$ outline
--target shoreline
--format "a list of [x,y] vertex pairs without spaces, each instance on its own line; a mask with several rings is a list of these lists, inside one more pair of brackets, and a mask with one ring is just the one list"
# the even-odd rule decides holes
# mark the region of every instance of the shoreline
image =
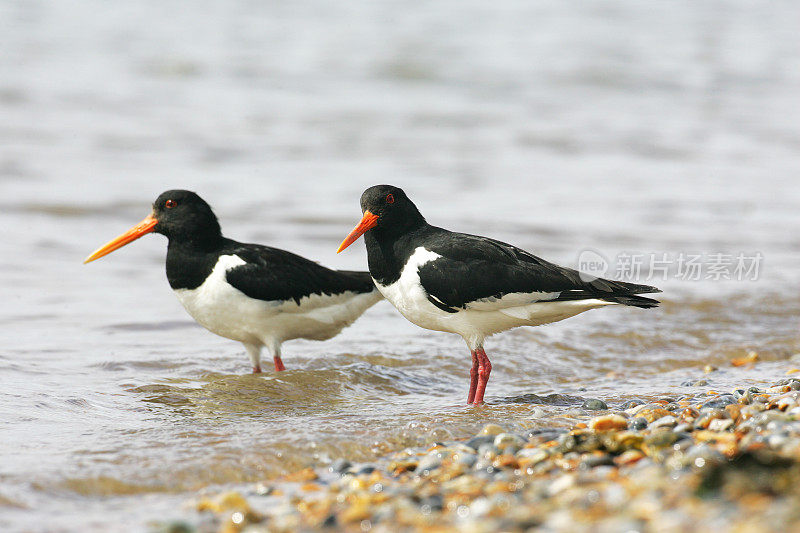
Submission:
[[376,531],[418,530],[429,531],[518,531],[530,529],[548,531],[700,531],[710,527],[738,531],[787,530],[800,524],[800,375],[794,374],[762,387],[747,386],[729,391],[710,391],[644,402],[632,399],[616,408],[590,412],[570,427],[541,427],[520,432],[489,423],[471,439],[437,442],[388,454],[368,463],[353,464],[340,458],[325,468],[306,468],[239,492],[225,492],[197,499],[193,504],[204,520],[196,527],[180,521],[161,525],[159,531],[202,531],[245,532],[315,530]]

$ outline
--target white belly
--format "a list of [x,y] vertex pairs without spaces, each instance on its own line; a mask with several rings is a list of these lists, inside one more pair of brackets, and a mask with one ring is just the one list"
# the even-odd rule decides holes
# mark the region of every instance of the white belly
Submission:
[[350,292],[330,296],[316,294],[302,297],[299,304],[294,301],[265,301],[251,298],[229,284],[226,279],[226,270],[245,264],[237,255],[220,256],[210,276],[196,289],[179,289],[174,291],[187,312],[200,324],[215,334],[241,342],[259,345],[275,345],[287,340],[298,338],[324,340],[334,336],[360,316],[364,311],[380,299],[380,295],[376,292],[362,294]]

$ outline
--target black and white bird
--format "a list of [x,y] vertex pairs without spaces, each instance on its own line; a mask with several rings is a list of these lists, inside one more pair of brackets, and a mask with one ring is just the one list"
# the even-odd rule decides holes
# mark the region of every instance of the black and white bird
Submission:
[[367,189],[361,196],[362,220],[339,246],[339,253],[364,234],[370,273],[376,285],[385,298],[395,306],[406,319],[423,328],[459,334],[467,343],[472,355],[471,379],[467,403],[481,404],[492,367],[482,345],[488,336],[519,326],[535,326],[561,320],[595,308],[618,304],[643,308],[656,307],[660,302],[637,294],[661,292],[655,287],[590,277],[575,270],[558,266],[508,244],[485,237],[453,232],[429,224],[400,187],[378,185]]
[[85,263],[95,260],[151,232],[160,233],[168,238],[166,272],[169,283],[182,305],[197,322],[213,333],[242,343],[251,359],[254,374],[261,372],[260,355],[265,345],[273,357],[276,372],[285,369],[281,357],[281,344],[285,341],[299,338],[317,340],[330,339],[352,323],[367,309],[381,299],[368,272],[332,270],[288,251],[255,244],[243,244],[222,236],[220,226],[210,206],[195,193],[184,190],[171,190],[163,193],[154,201],[152,213],[136,226],[101,247],[85,259]]

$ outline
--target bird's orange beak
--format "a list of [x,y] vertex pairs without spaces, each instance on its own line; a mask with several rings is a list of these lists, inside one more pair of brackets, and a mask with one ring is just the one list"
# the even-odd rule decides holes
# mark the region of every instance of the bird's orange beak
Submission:
[[372,214],[369,210],[365,211],[362,219],[359,223],[341,243],[337,251],[338,254],[354,242],[368,230],[376,226],[379,216],[374,214]]
[[90,262],[106,255],[124,246],[148,233],[153,232],[155,226],[158,222],[154,216],[150,214],[138,224],[128,231],[105,244],[96,250],[84,260],[84,264]]

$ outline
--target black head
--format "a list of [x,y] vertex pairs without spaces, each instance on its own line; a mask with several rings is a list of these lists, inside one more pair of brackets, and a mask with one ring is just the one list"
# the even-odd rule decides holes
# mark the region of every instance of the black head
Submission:
[[404,229],[410,226],[416,226],[425,219],[414,204],[407,196],[403,190],[398,187],[387,185],[376,185],[365,190],[360,199],[362,213],[368,211],[378,216],[377,227],[383,229]]
[[182,190],[171,190],[160,194],[153,204],[153,217],[158,221],[152,231],[166,235],[170,240],[187,241],[193,241],[217,237],[221,235],[219,223],[211,208],[202,198],[192,191]]
[[148,233],[156,232],[167,236],[171,243],[185,243],[198,247],[211,248],[222,239],[219,222],[208,204],[194,192],[183,190],[171,190],[163,193],[154,201],[152,213],[130,230],[105,244],[86,258],[85,263],[95,260],[135,240]]
[[361,197],[361,205],[363,216],[361,221],[341,244],[338,251],[341,251],[348,246],[366,232],[371,231],[383,238],[392,238],[403,234],[425,223],[425,219],[414,204],[400,187],[388,185],[376,185],[365,190]]

